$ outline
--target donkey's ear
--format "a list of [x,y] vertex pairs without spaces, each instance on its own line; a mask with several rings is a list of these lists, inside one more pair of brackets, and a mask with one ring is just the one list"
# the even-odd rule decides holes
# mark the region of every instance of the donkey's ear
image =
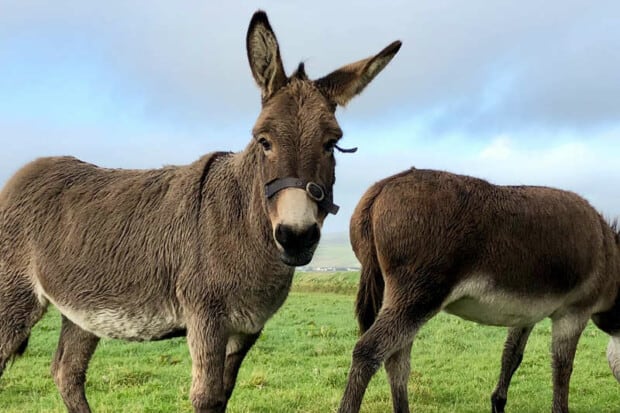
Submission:
[[253,16],[250,22],[246,38],[246,45],[249,63],[254,77],[262,92],[262,98],[265,100],[272,96],[276,91],[286,84],[287,78],[284,70],[276,37],[270,25],[265,12],[259,10]]
[[345,66],[315,81],[316,86],[331,100],[335,103],[342,106],[346,105],[350,99],[359,94],[390,61],[399,50],[402,43],[396,40],[376,55]]

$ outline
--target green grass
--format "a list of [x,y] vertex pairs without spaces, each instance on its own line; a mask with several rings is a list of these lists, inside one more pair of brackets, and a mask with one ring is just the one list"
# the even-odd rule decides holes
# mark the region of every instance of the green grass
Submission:
[[355,295],[357,290],[359,279],[359,272],[335,272],[331,273],[317,272],[304,272],[296,275],[293,285],[292,291],[299,292],[331,293]]
[[[267,325],[263,334],[244,362],[235,391],[229,405],[229,412],[328,412],[336,410],[345,385],[352,349],[357,338],[356,322],[353,317],[353,288],[357,274],[342,273],[331,275],[304,274],[296,277],[293,292],[284,306]],[[485,412],[490,410],[488,398],[495,385],[505,330],[501,328],[484,327],[443,314],[429,322],[420,332],[414,344],[409,389],[412,412]],[[154,343],[129,343],[103,339],[89,367],[87,394],[94,412],[165,412],[192,411],[188,396],[190,384],[190,360],[184,338]],[[64,412],[64,408],[49,373],[49,366],[56,344],[60,322],[58,313],[54,309],[34,328],[27,354],[6,371],[0,382],[0,412]],[[620,410],[619,386],[609,371],[605,357],[607,337],[590,325],[586,330],[579,346],[571,386],[572,413],[616,412]],[[508,412],[538,412],[550,410],[551,390],[549,347],[550,323],[542,322],[533,332],[521,367],[514,377],[507,406]],[[376,413],[390,411],[391,403],[385,374],[382,369],[371,381],[363,403],[363,412]],[[331,284],[340,294],[325,292]]]

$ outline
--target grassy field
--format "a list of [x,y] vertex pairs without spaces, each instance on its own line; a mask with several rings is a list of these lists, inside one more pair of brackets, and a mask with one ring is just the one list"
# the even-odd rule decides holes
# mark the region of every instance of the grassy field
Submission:
[[[357,274],[304,274],[296,277],[293,292],[282,309],[267,325],[262,336],[242,366],[237,386],[229,405],[229,412],[328,412],[336,410],[345,385],[351,351],[358,335],[353,315],[353,303]],[[489,396],[495,385],[505,332],[502,328],[484,327],[442,314],[429,322],[418,335],[412,353],[412,373],[408,382],[413,412],[485,412],[490,410]],[[190,360],[184,338],[154,343],[128,343],[103,339],[89,367],[87,394],[94,412],[166,412],[191,411],[188,395],[190,383]],[[49,373],[49,365],[55,348],[60,323],[57,311],[50,311],[34,330],[27,353],[6,371],[0,382],[0,412],[64,412],[64,408]],[[610,372],[605,358],[606,336],[589,324],[579,345],[571,387],[571,413],[620,412],[620,389]],[[550,410],[551,393],[549,347],[550,323],[544,322],[533,331],[522,366],[513,379],[507,407],[510,412],[538,412]],[[389,391],[383,369],[371,382],[361,411],[379,413],[391,410]]]
[[348,233],[342,232],[330,233],[329,232],[321,234],[321,240],[310,264],[305,267],[309,269],[321,267],[338,267],[342,268],[350,267],[359,268],[360,265],[354,254],[349,240]]

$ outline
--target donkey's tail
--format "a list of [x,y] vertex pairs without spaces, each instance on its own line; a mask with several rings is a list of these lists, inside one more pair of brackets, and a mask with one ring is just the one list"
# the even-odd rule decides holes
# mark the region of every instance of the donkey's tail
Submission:
[[28,335],[19,345],[15,352],[12,354],[11,358],[10,358],[12,362],[18,357],[22,357],[25,352],[28,346],[30,335]]
[[618,382],[620,383],[620,336],[616,336],[611,338],[607,349],[607,358],[611,369],[613,374]]
[[362,266],[358,291],[356,301],[356,314],[361,334],[369,329],[374,322],[383,302],[384,282],[377,256],[374,238],[374,232],[372,222],[372,208],[375,200],[382,188],[381,184],[376,184],[366,192],[353,213],[350,226],[350,238],[353,249]]

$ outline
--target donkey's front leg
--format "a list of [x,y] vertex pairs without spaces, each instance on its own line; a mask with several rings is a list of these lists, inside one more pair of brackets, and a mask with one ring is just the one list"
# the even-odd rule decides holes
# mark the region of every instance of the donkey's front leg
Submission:
[[82,329],[63,315],[61,331],[58,345],[51,368],[53,378],[69,413],[87,413],[91,411],[86,398],[84,385],[86,380],[86,373],[89,362],[96,348],[99,341],[98,337]]
[[552,357],[553,379],[553,398],[552,413],[568,413],[569,383],[573,368],[573,363],[578,342],[582,332],[587,323],[587,318],[566,315],[561,318],[553,319],[552,326]]
[[226,408],[226,398],[224,390],[223,381],[226,352],[227,335],[223,317],[217,316],[206,311],[189,317],[187,325],[187,339],[192,360],[192,385],[190,393],[190,399],[196,413],[223,413]]
[[226,357],[224,375],[224,389],[227,403],[233,391],[241,364],[248,352],[255,343],[261,334],[262,330],[257,333],[248,335],[234,335],[229,338],[226,350]]

